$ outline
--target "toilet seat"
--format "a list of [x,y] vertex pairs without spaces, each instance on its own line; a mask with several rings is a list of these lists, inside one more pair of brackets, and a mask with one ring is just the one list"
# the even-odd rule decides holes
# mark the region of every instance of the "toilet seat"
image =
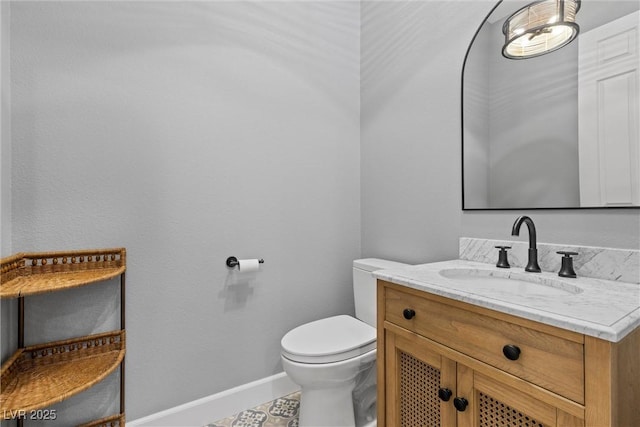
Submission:
[[348,315],[340,315],[311,322],[297,327],[287,333],[281,340],[282,354],[286,358],[296,362],[305,363],[331,363],[346,360],[366,353],[376,348],[376,329],[365,323]]

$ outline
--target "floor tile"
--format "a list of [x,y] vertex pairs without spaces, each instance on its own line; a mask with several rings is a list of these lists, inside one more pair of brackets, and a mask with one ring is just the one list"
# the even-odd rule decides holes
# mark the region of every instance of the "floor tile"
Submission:
[[298,420],[300,401],[300,391],[281,397],[253,408],[245,410],[237,414],[209,424],[205,427],[298,427]]

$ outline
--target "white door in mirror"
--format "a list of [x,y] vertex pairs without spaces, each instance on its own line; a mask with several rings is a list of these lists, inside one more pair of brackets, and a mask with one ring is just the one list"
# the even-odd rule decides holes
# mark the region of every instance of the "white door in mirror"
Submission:
[[639,105],[640,79],[640,10],[579,35],[579,154],[580,206],[628,206],[640,204],[640,109]]

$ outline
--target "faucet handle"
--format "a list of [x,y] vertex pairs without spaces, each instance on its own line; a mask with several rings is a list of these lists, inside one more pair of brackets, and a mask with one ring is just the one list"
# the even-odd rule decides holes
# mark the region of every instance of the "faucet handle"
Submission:
[[579,254],[578,252],[566,251],[557,251],[557,253],[563,255],[562,259],[561,268],[558,274],[561,278],[562,277],[576,278],[577,276],[574,270],[573,264],[573,260],[572,256],[575,256]]
[[499,256],[498,261],[496,265],[496,267],[503,268],[510,268],[510,264],[508,262],[507,253],[507,249],[511,249],[511,246],[502,246],[498,245],[500,246],[495,246],[495,248],[499,249]]

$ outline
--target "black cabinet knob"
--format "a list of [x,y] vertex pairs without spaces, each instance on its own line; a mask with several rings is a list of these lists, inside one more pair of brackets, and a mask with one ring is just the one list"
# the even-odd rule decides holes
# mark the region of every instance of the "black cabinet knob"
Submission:
[[403,315],[405,319],[410,320],[414,317],[416,313],[415,312],[413,309],[407,308],[403,310]]
[[465,411],[469,403],[467,399],[459,397],[455,397],[457,398],[454,398],[454,405],[457,411],[461,412]]
[[438,395],[441,400],[446,402],[449,401],[452,395],[453,394],[451,390],[447,388],[440,388],[438,392]]
[[503,348],[503,353],[506,358],[513,361],[518,360],[521,353],[521,351],[519,347],[518,346],[509,344],[510,345],[505,345]]

